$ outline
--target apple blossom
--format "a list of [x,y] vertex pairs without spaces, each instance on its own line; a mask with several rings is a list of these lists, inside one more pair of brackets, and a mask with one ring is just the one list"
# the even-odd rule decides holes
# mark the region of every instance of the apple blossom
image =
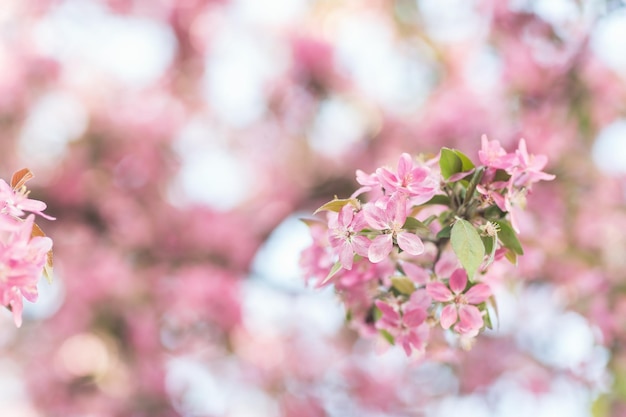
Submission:
[[352,206],[349,204],[344,206],[336,216],[329,212],[329,228],[329,240],[331,245],[334,249],[339,251],[339,258],[343,267],[348,270],[352,269],[353,260],[355,253],[362,256],[367,256],[370,242],[366,237],[357,234],[365,227],[365,222],[362,212],[356,212]]
[[424,246],[419,236],[404,229],[403,226],[407,218],[406,208],[407,202],[405,198],[401,196],[399,197],[394,197],[381,201],[381,205],[367,205],[364,209],[364,217],[366,222],[372,229],[381,231],[382,233],[374,238],[369,246],[367,255],[370,261],[374,263],[378,263],[388,256],[392,250],[394,241],[396,241],[399,248],[412,255],[418,255],[424,252]]
[[442,328],[447,329],[459,321],[455,328],[458,333],[475,335],[484,326],[482,314],[476,306],[486,301],[491,295],[491,289],[485,284],[479,283],[474,285],[466,291],[468,281],[465,269],[457,269],[451,275],[449,281],[449,287],[441,282],[431,282],[426,285],[426,290],[433,300],[440,302],[445,304],[441,312],[440,323]]
[[30,213],[26,218],[22,218],[26,211],[34,213],[48,219],[54,219],[41,211],[47,207],[45,203],[27,198],[29,192],[24,183],[32,178],[32,173],[26,169],[15,173],[10,187],[4,180],[0,181],[0,303],[11,310],[16,326],[20,328],[22,321],[23,297],[32,302],[36,301],[38,295],[37,286],[40,277],[43,273],[50,279],[52,263],[52,240],[44,234],[34,221],[35,215]]
[[[514,263],[523,250],[517,236],[519,230],[518,211],[523,209],[532,184],[540,180],[552,180],[554,176],[541,172],[548,160],[543,155],[529,156],[523,139],[516,153],[507,153],[497,140],[489,141],[483,134],[478,158],[484,165],[476,167],[469,157],[458,150],[443,148],[438,157],[418,166],[406,152],[401,155],[396,172],[383,167],[368,175],[357,169],[357,182],[363,186],[348,199],[334,199],[316,210],[328,212],[326,222],[307,220],[314,240],[313,244],[302,252],[301,264],[308,279],[325,277],[321,284],[333,282],[346,307],[355,327],[365,334],[371,333],[372,324],[389,342],[401,344],[408,356],[415,350],[425,354],[428,338],[428,327],[438,322],[443,330],[453,329],[461,346],[468,347],[474,344],[474,338],[487,326],[491,326],[490,312],[486,306],[494,303],[490,286],[478,282],[480,274],[486,274],[492,265],[507,259]],[[321,239],[324,226],[329,231],[327,240]],[[430,182],[435,172],[439,175],[438,181]],[[440,167],[438,171],[427,168],[436,164]],[[437,205],[440,209],[432,211],[426,208]],[[360,201],[369,195],[370,201]]]

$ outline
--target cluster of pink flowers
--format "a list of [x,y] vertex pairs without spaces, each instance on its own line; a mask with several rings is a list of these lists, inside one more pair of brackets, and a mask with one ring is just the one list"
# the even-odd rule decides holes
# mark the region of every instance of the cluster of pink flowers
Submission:
[[[313,244],[303,252],[301,263],[308,280],[320,287],[333,283],[346,306],[350,320],[366,333],[377,333],[393,344],[400,344],[409,356],[413,351],[424,353],[432,328],[438,327],[456,334],[462,346],[471,346],[474,337],[486,327],[491,327],[490,306],[494,303],[491,287],[480,279],[493,262],[506,258],[514,264],[523,251],[517,236],[519,229],[516,211],[524,207],[526,196],[536,181],[553,179],[554,175],[542,172],[547,162],[546,156],[529,154],[523,138],[514,152],[507,153],[497,141],[490,141],[483,135],[481,149],[477,154],[482,165],[477,166],[459,150],[443,148],[436,158],[413,158],[407,153],[402,154],[395,170],[383,167],[370,174],[357,170],[357,182],[362,186],[348,199],[335,199],[325,204],[315,212],[326,212],[326,221],[307,220],[312,232]],[[361,202],[360,197],[367,194],[368,202]]]
[[10,186],[6,181],[0,179],[0,303],[12,311],[15,324],[20,327],[22,323],[23,297],[32,302],[36,301],[38,295],[37,284],[42,273],[51,280],[52,256],[51,250],[53,244],[51,239],[45,235],[41,229],[34,221],[36,214],[50,220],[55,219],[43,213],[46,207],[46,203],[28,198],[29,192],[24,183],[32,178],[32,174],[27,168],[14,173]]

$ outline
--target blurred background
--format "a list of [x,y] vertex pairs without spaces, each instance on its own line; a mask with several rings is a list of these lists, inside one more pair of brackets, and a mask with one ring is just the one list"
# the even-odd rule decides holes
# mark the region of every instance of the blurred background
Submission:
[[[39,302],[25,305],[24,325],[17,330],[7,309],[0,314],[0,415],[15,417],[356,417],[447,416],[462,409],[464,416],[626,416],[626,4],[617,0],[6,0],[0,2],[0,179],[25,166],[34,172],[31,197],[45,201],[55,221],[38,222],[55,243],[55,282],[41,281]],[[344,324],[344,312],[332,289],[307,288],[298,264],[299,252],[310,244],[309,230],[300,220],[335,195],[346,198],[355,190],[354,170],[370,172],[381,164],[394,164],[401,152],[436,154],[442,146],[459,148],[475,159],[482,133],[512,151],[523,136],[533,154],[547,153],[556,180],[535,187],[521,224],[525,252],[516,269],[503,270],[505,285],[498,289],[499,325],[479,338],[472,351],[443,355],[419,364],[394,347],[384,352]]]

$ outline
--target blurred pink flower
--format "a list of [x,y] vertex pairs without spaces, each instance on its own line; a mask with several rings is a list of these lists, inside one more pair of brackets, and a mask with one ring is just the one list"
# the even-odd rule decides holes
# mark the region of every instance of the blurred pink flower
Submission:
[[338,214],[330,213],[329,218],[329,240],[331,245],[338,253],[342,267],[348,270],[352,269],[353,261],[355,253],[365,257],[368,255],[368,249],[370,245],[370,240],[366,237],[358,234],[366,225],[362,212],[355,212],[354,207],[350,204],[346,204]]
[[425,321],[428,315],[427,310],[430,307],[431,299],[428,293],[424,290],[416,290],[407,302],[399,305],[395,305],[379,300],[374,302],[383,315],[377,323],[378,328],[388,331],[390,335],[394,337],[396,343],[400,344],[403,348],[407,356],[410,356],[413,350],[422,351],[426,344],[429,332],[429,328]]
[[548,161],[547,155],[533,155],[528,153],[525,140],[521,139],[519,143],[519,146],[516,152],[518,163],[510,172],[512,174],[511,183],[518,187],[529,187],[534,183],[542,180],[549,181],[554,179],[555,175],[546,173],[542,171]]
[[438,191],[438,184],[430,176],[430,172],[428,168],[424,166],[416,166],[411,156],[407,153],[403,153],[398,162],[396,173],[387,168],[383,167],[376,169],[376,175],[384,189],[390,194],[398,193],[412,198],[413,204],[418,204],[430,200],[434,194]]
[[481,148],[478,152],[480,162],[489,168],[502,169],[506,170],[516,165],[517,165],[517,158],[516,154],[509,154],[503,149],[499,141],[495,140],[489,141],[486,135],[482,135],[481,140]]
[[34,221],[34,215],[29,215],[25,220],[10,218],[0,213],[0,302],[7,307],[11,308],[16,326],[20,327],[22,323],[22,296],[32,302],[37,300],[37,285],[47,259],[47,255],[52,247],[52,241],[49,237],[36,236],[31,238]]
[[466,293],[465,290],[467,286],[467,274],[464,269],[458,268],[451,276],[449,280],[449,287],[441,282],[432,282],[426,285],[426,290],[433,300],[438,301],[445,304],[441,312],[440,321],[442,328],[448,329],[454,324],[458,322],[454,329],[459,333],[474,335],[483,325],[482,312],[475,306],[484,302],[491,296],[491,289],[485,284],[480,283],[473,285]]
[[407,215],[406,199],[401,196],[387,199],[387,201],[381,203],[382,207],[376,204],[368,204],[363,209],[366,222],[370,227],[384,233],[374,238],[368,250],[368,257],[371,262],[376,263],[380,262],[389,255],[393,248],[394,240],[401,249],[412,255],[418,255],[424,253],[424,245],[420,237],[413,233],[405,231],[402,227],[406,221]]
[[28,198],[29,192],[24,188],[17,190],[15,190],[7,183],[4,180],[0,179],[0,214],[8,214],[12,216],[19,217],[23,216],[27,212],[35,213],[49,220],[53,220],[56,218],[43,213],[47,206],[44,202]]

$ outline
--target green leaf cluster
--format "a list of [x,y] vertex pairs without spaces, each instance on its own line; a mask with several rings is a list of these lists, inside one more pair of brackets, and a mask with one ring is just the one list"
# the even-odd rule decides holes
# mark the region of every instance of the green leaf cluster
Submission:
[[475,166],[471,160],[464,154],[457,150],[443,147],[441,151],[439,162],[441,173],[444,179],[449,179],[452,175],[463,172],[467,172],[475,168]]

